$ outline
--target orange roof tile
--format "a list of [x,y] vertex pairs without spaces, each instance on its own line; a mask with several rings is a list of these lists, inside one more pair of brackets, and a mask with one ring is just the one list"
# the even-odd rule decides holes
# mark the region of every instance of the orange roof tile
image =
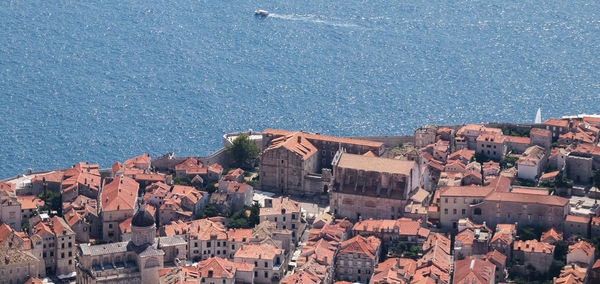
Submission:
[[451,160],[457,159],[457,158],[461,157],[468,161],[470,161],[474,155],[475,153],[475,151],[464,148],[463,149],[456,151],[450,155],[448,159]]
[[355,254],[353,253],[363,254],[372,259],[374,258],[376,254],[378,249],[380,248],[381,242],[377,237],[371,236],[367,238],[358,235],[348,240],[343,242],[342,242],[338,254],[349,253]]
[[505,192],[493,192],[484,200],[493,201],[515,202],[522,203],[529,203],[542,204],[554,206],[565,206],[568,204],[569,200],[565,198],[557,196],[530,194],[521,193]]
[[552,227],[550,229],[546,231],[542,234],[540,239],[542,242],[546,242],[552,244],[563,239],[563,233],[557,230],[556,228]]
[[111,182],[104,185],[101,197],[102,210],[105,211],[128,210],[134,210],[138,192],[139,184],[134,180],[126,176],[118,176]]
[[21,209],[24,210],[33,210],[44,206],[45,202],[44,201],[37,198],[37,197],[33,195],[29,195],[27,196],[17,196],[17,198],[21,204]]
[[494,274],[496,266],[490,262],[479,259],[472,256],[469,256],[462,260],[456,260],[455,265],[454,278],[453,283],[457,284],[482,283],[495,283]]
[[532,128],[530,131],[530,136],[532,135],[547,136],[551,136],[551,131],[546,129],[538,128]]
[[49,173],[37,175],[33,178],[32,177],[32,182],[41,182],[45,180],[47,182],[51,182],[58,183],[62,182],[63,178],[63,172],[61,171],[54,171]]
[[130,217],[126,219],[119,223],[119,226],[121,233],[127,233],[131,232],[131,227],[132,217]]
[[565,220],[566,222],[581,223],[586,224],[590,222],[590,218],[589,216],[585,216],[571,215],[570,214],[566,216]]
[[252,236],[253,230],[251,229],[229,229],[227,232],[227,238],[229,242],[244,242],[250,240],[251,236]]
[[545,125],[568,128],[569,124],[569,122],[568,120],[556,119],[549,119],[543,123],[545,124]]
[[135,164],[149,164],[151,160],[151,159],[149,155],[144,153],[138,156],[132,158],[125,161],[125,166],[129,168],[133,168],[137,165]]
[[311,143],[310,143],[301,133],[297,132],[295,133],[276,138],[271,141],[269,146],[264,151],[268,151],[273,149],[282,148],[282,147],[299,156],[304,160],[308,159],[310,157],[318,152],[317,148]]
[[298,270],[300,271],[296,271],[292,274],[282,279],[280,283],[283,284],[316,284],[321,283],[321,280],[316,276],[308,272],[303,270]]
[[582,251],[585,255],[590,256],[594,255],[595,251],[595,248],[589,243],[585,241],[581,240],[580,241],[574,244],[569,246],[569,254],[574,252],[578,250]]
[[175,166],[175,169],[178,170],[192,171],[201,169],[203,166],[202,162],[194,158],[190,157],[191,158],[188,158],[183,162]]
[[510,143],[519,144],[530,144],[530,138],[528,137],[507,136],[506,137],[506,142]]
[[[328,136],[319,134],[315,134],[303,132],[299,132],[304,136],[308,139],[323,141],[342,143],[349,144],[360,145],[372,147],[378,147],[376,148],[382,147],[385,143],[372,141],[350,138]],[[284,130],[270,129],[266,129],[262,132],[263,135],[268,134],[272,134],[277,136],[281,135],[283,136],[293,134],[298,132],[294,132]]]
[[549,254],[553,254],[555,246],[547,243],[541,242],[538,241],[534,239],[535,240],[519,241],[515,241],[513,245],[513,250],[518,250],[526,252],[538,253]]
[[284,250],[268,244],[245,244],[235,253],[234,258],[239,258],[262,259],[269,260],[274,259],[278,255],[284,255]]
[[281,211],[284,210],[287,212],[293,212],[300,213],[301,211],[300,203],[293,200],[289,199],[289,197],[281,197],[272,199],[272,207],[260,207],[260,216],[279,215],[283,212]]

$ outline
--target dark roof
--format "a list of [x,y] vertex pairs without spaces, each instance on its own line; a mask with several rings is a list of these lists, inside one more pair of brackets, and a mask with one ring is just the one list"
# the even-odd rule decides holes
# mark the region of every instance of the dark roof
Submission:
[[155,220],[153,216],[147,211],[145,210],[145,206],[143,205],[138,208],[140,208],[133,217],[132,220],[132,226],[141,227],[149,227],[155,224]]

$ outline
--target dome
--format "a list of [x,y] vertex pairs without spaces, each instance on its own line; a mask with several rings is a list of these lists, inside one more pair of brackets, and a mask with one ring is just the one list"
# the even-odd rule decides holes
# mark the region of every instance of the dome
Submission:
[[145,210],[144,205],[141,205],[139,209],[133,217],[132,220],[132,226],[141,227],[149,227],[154,225],[155,224],[155,220],[154,218],[149,212]]

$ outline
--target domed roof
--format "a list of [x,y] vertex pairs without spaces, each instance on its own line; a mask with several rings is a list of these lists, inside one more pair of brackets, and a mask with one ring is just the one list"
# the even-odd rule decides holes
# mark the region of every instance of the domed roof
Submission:
[[155,224],[155,220],[153,216],[147,211],[145,209],[145,205],[141,204],[138,210],[132,219],[132,226],[141,227],[149,227],[154,225]]

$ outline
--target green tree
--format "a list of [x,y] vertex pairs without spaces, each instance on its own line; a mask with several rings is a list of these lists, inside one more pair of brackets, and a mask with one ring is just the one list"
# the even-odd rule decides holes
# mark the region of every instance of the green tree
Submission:
[[191,180],[189,177],[185,176],[178,176],[173,179],[174,186],[175,185],[179,185],[190,186],[191,184]]
[[255,202],[250,206],[249,211],[250,209],[250,215],[248,219],[248,222],[251,227],[253,227],[259,224],[260,222],[260,216],[259,218],[261,205],[257,202]]
[[523,226],[518,229],[518,235],[521,240],[526,240],[539,239],[543,231],[543,228],[529,225],[527,226]]
[[242,210],[235,212],[231,217],[228,224],[229,228],[249,228],[248,216],[246,214],[245,209],[242,209]]
[[232,166],[241,168],[247,170],[252,169],[255,160],[258,156],[259,150],[255,143],[250,140],[248,134],[242,133],[233,141],[231,145],[227,147],[226,152],[231,161]]
[[568,252],[568,243],[562,240],[559,241],[555,243],[554,259],[558,261],[562,261],[565,262],[566,260],[566,256]]
[[208,183],[206,187],[206,191],[211,194],[217,190],[216,186],[215,188],[216,182],[213,181],[213,182]]
[[219,212],[220,213],[217,207],[213,204],[208,204],[205,208],[196,215],[196,219],[210,218],[211,217],[219,216]]
[[506,154],[500,161],[500,165],[502,169],[507,168],[515,165],[519,157],[515,155],[514,156],[512,155]]
[[42,208],[42,210],[56,211],[58,216],[62,216],[62,200],[61,193],[59,192],[51,191],[47,191],[44,193],[42,193],[38,195],[38,199],[39,198],[45,202],[45,204]]
[[599,169],[595,171],[594,174],[593,178],[595,186],[598,187],[600,187],[600,169]]

